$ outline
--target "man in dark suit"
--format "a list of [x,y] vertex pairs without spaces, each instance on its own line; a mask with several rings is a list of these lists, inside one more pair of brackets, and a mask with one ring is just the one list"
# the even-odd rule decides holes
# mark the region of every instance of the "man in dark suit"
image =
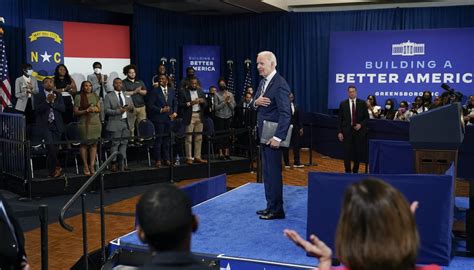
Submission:
[[264,120],[279,123],[274,136],[268,142],[261,144],[263,165],[263,176],[267,206],[265,209],[256,212],[260,215],[260,219],[268,220],[285,218],[283,206],[283,190],[281,166],[282,153],[280,147],[280,142],[286,138],[291,119],[291,112],[289,98],[290,91],[286,80],[276,72],[277,61],[275,56],[272,52],[266,51],[258,53],[257,60],[257,67],[259,74],[263,78],[260,82],[258,89],[255,96],[256,98],[252,105],[257,111],[257,122],[259,137],[261,137]]
[[43,81],[43,85],[44,91],[41,91],[34,96],[34,105],[36,117],[36,124],[41,127],[44,127],[42,134],[43,134],[42,139],[44,139],[47,144],[48,158],[48,168],[50,177],[58,177],[63,173],[57,157],[58,147],[56,144],[48,144],[60,141],[64,128],[62,115],[65,111],[65,104],[62,96],[55,93],[53,79],[51,78],[45,78]]
[[160,74],[158,78],[159,83],[158,87],[154,87],[153,91],[148,91],[147,102],[147,114],[149,118],[153,123],[155,127],[155,134],[158,135],[155,140],[154,149],[155,166],[159,169],[162,164],[161,160],[166,167],[171,165],[170,158],[170,137],[158,136],[162,134],[169,134],[171,126],[171,121],[175,119],[177,115],[177,102],[175,96],[175,90],[172,88],[168,88],[168,77],[164,74]]
[[28,264],[24,246],[24,237],[22,229],[18,222],[14,216],[12,211],[4,197],[0,193],[0,235],[2,240],[0,242],[0,269],[10,270],[11,269],[30,269]]
[[139,200],[136,213],[138,222],[137,229],[137,233],[140,240],[148,245],[153,255],[151,262],[144,265],[141,269],[157,269],[170,270],[174,269],[187,270],[203,270],[210,269],[209,266],[202,264],[190,253],[192,233],[196,232],[198,228],[198,221],[191,208],[191,202],[185,193],[174,185],[168,184],[160,184],[155,188],[145,193]]
[[[291,123],[293,127],[291,139],[291,145],[293,149],[294,161],[294,168],[300,168],[304,167],[300,160],[300,137],[303,136],[303,125],[299,109],[296,105],[294,101],[294,94],[290,92],[289,101],[290,99],[291,117]],[[283,154],[285,166],[286,169],[290,168],[289,157],[289,148],[283,148]]]
[[[198,132],[203,132],[203,113],[206,107],[206,98],[203,91],[199,87],[198,79],[194,77],[190,79],[188,87],[180,90],[179,99],[179,104],[180,114],[186,127],[185,133]],[[207,163],[207,161],[202,159],[201,156],[202,134],[196,134],[194,137],[194,163]],[[193,164],[192,145],[192,139],[193,135],[186,135],[185,144],[186,164],[191,165]]]
[[[344,144],[344,165],[346,173],[358,173],[359,167],[359,163],[364,154],[366,141],[367,128],[367,124],[369,117],[367,106],[365,101],[357,98],[357,91],[355,86],[348,86],[348,94],[349,98],[341,102],[339,108],[339,121],[340,119],[338,138]],[[351,171],[351,160],[353,160],[354,164]]]

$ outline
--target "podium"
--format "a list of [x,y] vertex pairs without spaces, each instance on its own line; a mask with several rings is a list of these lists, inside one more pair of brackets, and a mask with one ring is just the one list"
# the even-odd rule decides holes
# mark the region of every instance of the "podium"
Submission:
[[[457,164],[458,148],[461,144],[464,138],[464,127],[461,118],[461,105],[458,103],[453,103],[414,116],[410,119],[409,140],[415,152],[415,172],[422,174],[444,174],[446,170],[450,167],[451,163],[454,163],[456,169]],[[457,175],[455,168],[455,176]]]

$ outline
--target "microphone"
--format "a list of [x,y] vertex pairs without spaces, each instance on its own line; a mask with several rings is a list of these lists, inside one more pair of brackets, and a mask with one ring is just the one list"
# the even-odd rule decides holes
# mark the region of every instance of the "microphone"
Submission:
[[441,89],[442,88],[447,91],[451,93],[454,92],[450,87],[450,86],[444,83],[441,85]]

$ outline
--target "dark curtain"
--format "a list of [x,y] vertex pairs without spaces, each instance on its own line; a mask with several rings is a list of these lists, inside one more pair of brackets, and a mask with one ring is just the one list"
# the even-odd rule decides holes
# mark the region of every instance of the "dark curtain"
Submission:
[[[138,65],[139,75],[148,85],[161,57],[176,58],[180,64],[182,46],[190,44],[203,45],[221,45],[222,74],[227,73],[226,60],[230,59],[234,60],[235,68],[234,78],[237,99],[242,95],[244,75],[244,60],[249,57],[252,61],[254,86],[258,85],[258,76],[255,66],[256,53],[263,50],[271,50],[276,54],[278,62],[277,69],[287,80],[295,94],[297,102],[303,110],[313,112],[327,112],[328,59],[330,33],[334,31],[367,31],[435,28],[451,28],[474,27],[474,6],[443,7],[431,8],[387,9],[339,12],[303,13],[274,13],[255,15],[223,16],[192,16],[135,5],[134,10],[132,38],[133,60]],[[181,66],[177,76],[181,78]]]
[[[6,22],[4,26],[5,32],[5,38],[9,68],[10,82],[14,83],[15,78],[21,75],[21,64],[27,61],[25,53],[26,48],[25,35],[25,19],[36,19],[98,23],[125,25],[131,25],[131,15],[108,12],[74,5],[66,4],[59,0],[44,0],[40,1],[34,0],[0,0],[0,16],[4,17]],[[92,39],[90,42],[91,46],[97,46]]]

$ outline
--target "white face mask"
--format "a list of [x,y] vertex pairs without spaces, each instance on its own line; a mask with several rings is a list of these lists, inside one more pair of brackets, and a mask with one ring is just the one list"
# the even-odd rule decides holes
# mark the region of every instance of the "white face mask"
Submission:
[[31,76],[33,72],[33,70],[31,69],[27,69],[26,71],[26,75]]
[[388,111],[389,110],[391,109],[391,105],[387,105],[389,104],[385,105],[385,107]]
[[99,68],[95,68],[94,71],[95,74],[101,74],[101,69]]

